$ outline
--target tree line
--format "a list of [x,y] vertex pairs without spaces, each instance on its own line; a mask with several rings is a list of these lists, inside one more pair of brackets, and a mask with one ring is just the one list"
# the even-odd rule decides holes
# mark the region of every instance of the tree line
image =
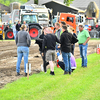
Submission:
[[22,4],[26,3],[27,2],[29,1],[27,0],[0,0],[0,3],[5,5],[7,6],[11,5],[9,4],[13,2],[18,2]]
[[[11,5],[9,4],[13,2],[18,2],[22,4],[26,3],[27,2],[31,0],[0,0],[0,3],[5,5],[7,6]],[[68,7],[72,2],[73,1],[75,0],[64,0],[64,5],[65,3]],[[38,4],[38,0],[34,0],[34,3],[37,4]]]

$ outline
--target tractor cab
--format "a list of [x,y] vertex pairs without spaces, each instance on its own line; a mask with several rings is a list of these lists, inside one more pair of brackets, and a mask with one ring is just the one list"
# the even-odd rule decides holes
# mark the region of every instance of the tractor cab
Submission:
[[24,14],[22,14],[21,17],[21,23],[23,23],[23,21],[26,21],[27,24],[32,23],[38,23],[38,18],[36,14],[33,14],[35,15],[28,13],[30,14],[26,13]]
[[38,17],[37,13],[34,13],[30,10],[20,10],[20,20],[22,24],[24,20],[25,21],[26,21],[27,24],[32,23],[38,23]]

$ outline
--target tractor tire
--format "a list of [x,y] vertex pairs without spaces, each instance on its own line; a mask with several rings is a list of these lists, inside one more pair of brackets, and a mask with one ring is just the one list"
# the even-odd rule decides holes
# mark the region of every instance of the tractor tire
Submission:
[[10,29],[8,29],[5,33],[5,39],[11,39],[9,40],[14,39],[13,31]]
[[38,38],[41,33],[40,29],[41,30],[38,26],[37,26],[33,25],[29,27],[29,32],[31,39],[34,39]]

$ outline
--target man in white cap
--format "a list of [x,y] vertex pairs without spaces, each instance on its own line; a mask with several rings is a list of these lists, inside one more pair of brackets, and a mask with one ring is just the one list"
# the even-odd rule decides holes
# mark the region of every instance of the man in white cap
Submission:
[[80,31],[78,35],[78,42],[80,51],[80,55],[82,59],[82,67],[87,67],[87,53],[88,41],[90,40],[90,36],[87,30],[84,30],[84,26],[81,22],[79,25],[79,31]]

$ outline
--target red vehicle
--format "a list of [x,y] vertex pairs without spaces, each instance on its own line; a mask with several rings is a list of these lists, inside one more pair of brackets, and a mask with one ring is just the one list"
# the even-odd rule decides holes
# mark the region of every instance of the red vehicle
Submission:
[[3,29],[4,29],[4,25],[1,24],[0,27],[0,39],[5,39],[5,35]]

